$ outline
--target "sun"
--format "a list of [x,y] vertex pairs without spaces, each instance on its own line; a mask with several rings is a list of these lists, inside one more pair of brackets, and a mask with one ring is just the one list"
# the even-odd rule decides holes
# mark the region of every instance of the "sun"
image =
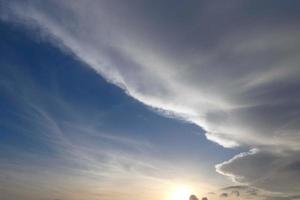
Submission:
[[192,194],[192,190],[187,186],[182,186],[175,188],[172,192],[171,190],[170,200],[189,200],[190,195]]

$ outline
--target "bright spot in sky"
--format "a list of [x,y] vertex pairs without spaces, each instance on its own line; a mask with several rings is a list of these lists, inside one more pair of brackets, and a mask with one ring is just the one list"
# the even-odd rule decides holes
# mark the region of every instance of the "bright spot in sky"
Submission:
[[175,188],[173,192],[172,190],[170,197],[170,200],[189,200],[190,195],[192,194],[192,190],[189,187],[185,186],[182,186]]

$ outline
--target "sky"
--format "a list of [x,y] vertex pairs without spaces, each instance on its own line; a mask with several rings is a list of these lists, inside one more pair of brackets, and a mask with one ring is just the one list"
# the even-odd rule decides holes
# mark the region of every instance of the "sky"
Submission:
[[300,199],[300,51],[300,2],[292,0],[265,0],[191,1],[167,0],[55,0],[47,1],[22,0],[0,1],[0,200],[136,200],[184,200],[194,193],[200,199],[234,199],[295,200]]

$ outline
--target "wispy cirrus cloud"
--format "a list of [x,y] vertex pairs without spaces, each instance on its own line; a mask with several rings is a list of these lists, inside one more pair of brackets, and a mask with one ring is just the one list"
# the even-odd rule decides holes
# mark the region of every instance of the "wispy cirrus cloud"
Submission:
[[[167,161],[163,161],[155,157],[152,153],[155,147],[149,141],[119,134],[105,131],[100,125],[103,118],[99,118],[100,114],[109,115],[108,111],[98,110],[94,112],[72,102],[68,101],[62,93],[44,86],[29,72],[11,64],[6,66],[2,64],[0,88],[3,96],[11,101],[13,107],[8,113],[13,115],[13,123],[5,123],[10,121],[5,118],[0,122],[1,129],[11,134],[14,140],[6,143],[1,143],[0,150],[0,183],[1,199],[5,200],[14,199],[44,199],[48,196],[52,198],[73,199],[83,199],[98,198],[105,199],[128,198],[132,195],[131,189],[135,188],[145,192],[140,196],[144,198],[150,190],[154,196],[171,186],[170,177],[174,177],[174,172],[178,173],[177,167]],[[1,139],[5,140],[5,136],[2,132]]]

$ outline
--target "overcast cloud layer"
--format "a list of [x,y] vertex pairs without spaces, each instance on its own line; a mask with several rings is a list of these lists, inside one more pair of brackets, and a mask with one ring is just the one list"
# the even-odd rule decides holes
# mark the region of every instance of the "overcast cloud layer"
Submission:
[[2,5],[1,20],[24,25],[37,33],[33,37],[39,36],[52,42],[64,50],[71,53],[111,82],[120,86],[130,95],[147,105],[157,109],[163,113],[178,117],[196,124],[205,129],[207,138],[226,147],[243,146],[254,150],[238,155],[232,159],[216,166],[217,171],[240,183],[244,183],[272,191],[278,192],[295,193],[299,192],[300,162],[300,91],[300,38],[300,2],[292,1],[191,1],[183,3],[179,1],[128,1],[54,0],[50,2],[24,1],[8,1]]

